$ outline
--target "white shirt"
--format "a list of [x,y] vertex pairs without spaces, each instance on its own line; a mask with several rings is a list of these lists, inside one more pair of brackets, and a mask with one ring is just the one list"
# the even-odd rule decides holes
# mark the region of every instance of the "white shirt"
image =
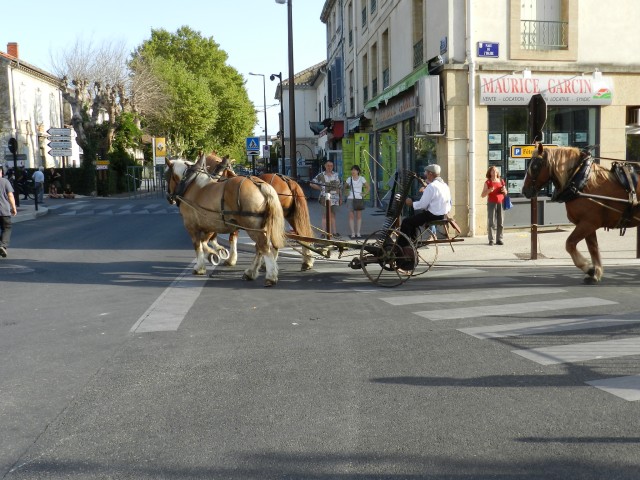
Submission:
[[354,180],[353,177],[349,177],[349,178],[346,182],[346,184],[351,191],[348,196],[348,198],[354,199],[362,199],[363,189],[364,185],[367,183],[365,177],[360,176]]
[[414,210],[418,210],[423,209],[428,211],[434,215],[446,215],[451,209],[451,194],[448,185],[439,176],[424,189],[421,199],[413,203]]

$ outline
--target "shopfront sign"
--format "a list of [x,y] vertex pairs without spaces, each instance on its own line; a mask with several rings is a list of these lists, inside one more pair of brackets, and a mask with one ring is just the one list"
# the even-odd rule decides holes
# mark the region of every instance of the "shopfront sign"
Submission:
[[607,105],[612,104],[613,84],[612,79],[601,76],[598,72],[591,74],[567,76],[525,76],[521,74],[509,75],[480,75],[479,87],[480,91],[480,105],[527,105],[534,94],[541,94],[548,105],[582,105],[586,106]]

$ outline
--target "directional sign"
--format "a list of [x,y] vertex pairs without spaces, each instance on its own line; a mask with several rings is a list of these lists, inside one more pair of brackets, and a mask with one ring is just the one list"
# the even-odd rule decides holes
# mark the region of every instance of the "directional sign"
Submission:
[[66,149],[53,149],[48,152],[50,156],[71,156],[72,154],[72,150],[73,149],[70,148]]
[[252,153],[259,154],[260,152],[260,142],[259,137],[247,137],[246,140],[246,147],[247,153]]
[[[536,149],[536,145],[511,145],[511,158],[532,158],[533,154]],[[558,145],[550,144],[543,144],[543,148],[558,148]]]
[[60,137],[60,139],[54,136],[55,140],[48,142],[48,146],[53,149],[71,149],[72,147],[71,140],[69,139],[65,139],[63,140],[64,137]]
[[47,131],[48,134],[52,136],[63,136],[70,137],[71,135],[71,128],[49,128]]

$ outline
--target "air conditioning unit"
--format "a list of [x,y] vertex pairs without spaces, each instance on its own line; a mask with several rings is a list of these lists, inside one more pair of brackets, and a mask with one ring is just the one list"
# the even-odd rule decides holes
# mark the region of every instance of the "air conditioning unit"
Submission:
[[418,100],[419,104],[418,115],[418,134],[425,134],[440,135],[444,133],[443,125],[444,123],[443,107],[440,84],[440,77],[437,75],[429,75],[419,79],[418,84]]

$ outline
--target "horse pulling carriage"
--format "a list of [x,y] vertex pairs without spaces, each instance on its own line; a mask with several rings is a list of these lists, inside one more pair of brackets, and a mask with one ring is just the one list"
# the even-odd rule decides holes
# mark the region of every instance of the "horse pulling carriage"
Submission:
[[[196,266],[193,274],[205,274],[204,259],[206,253],[212,265],[225,258],[225,264],[234,266],[237,255],[237,236],[239,228],[245,230],[256,243],[256,254],[250,268],[245,271],[243,279],[255,280],[261,259],[265,259],[267,272],[265,286],[277,284],[277,251],[284,246],[283,237],[302,247],[303,262],[301,270],[309,270],[313,263],[312,251],[328,259],[335,250],[340,256],[352,255],[349,266],[354,269],[361,269],[373,283],[386,287],[398,286],[413,276],[421,275],[429,271],[437,259],[439,243],[447,242],[453,250],[452,242],[464,240],[457,236],[460,232],[453,219],[445,219],[423,227],[415,239],[409,238],[398,229],[400,216],[412,183],[418,176],[412,172],[400,172],[396,179],[383,227],[360,242],[351,242],[315,237],[311,228],[308,208],[303,191],[295,181],[282,175],[266,174],[263,178],[236,176],[227,160],[211,155],[202,157],[195,164],[180,160],[167,160],[167,184],[169,201],[178,203],[187,230],[191,235],[196,253]],[[229,233],[229,253],[215,241],[217,233]],[[440,226],[445,237],[439,239],[430,227]],[[284,232],[284,218],[292,226],[293,232]],[[448,233],[451,226],[457,233],[452,236]],[[261,201],[266,207],[261,210],[258,205]],[[282,237],[277,231],[280,224]]]

